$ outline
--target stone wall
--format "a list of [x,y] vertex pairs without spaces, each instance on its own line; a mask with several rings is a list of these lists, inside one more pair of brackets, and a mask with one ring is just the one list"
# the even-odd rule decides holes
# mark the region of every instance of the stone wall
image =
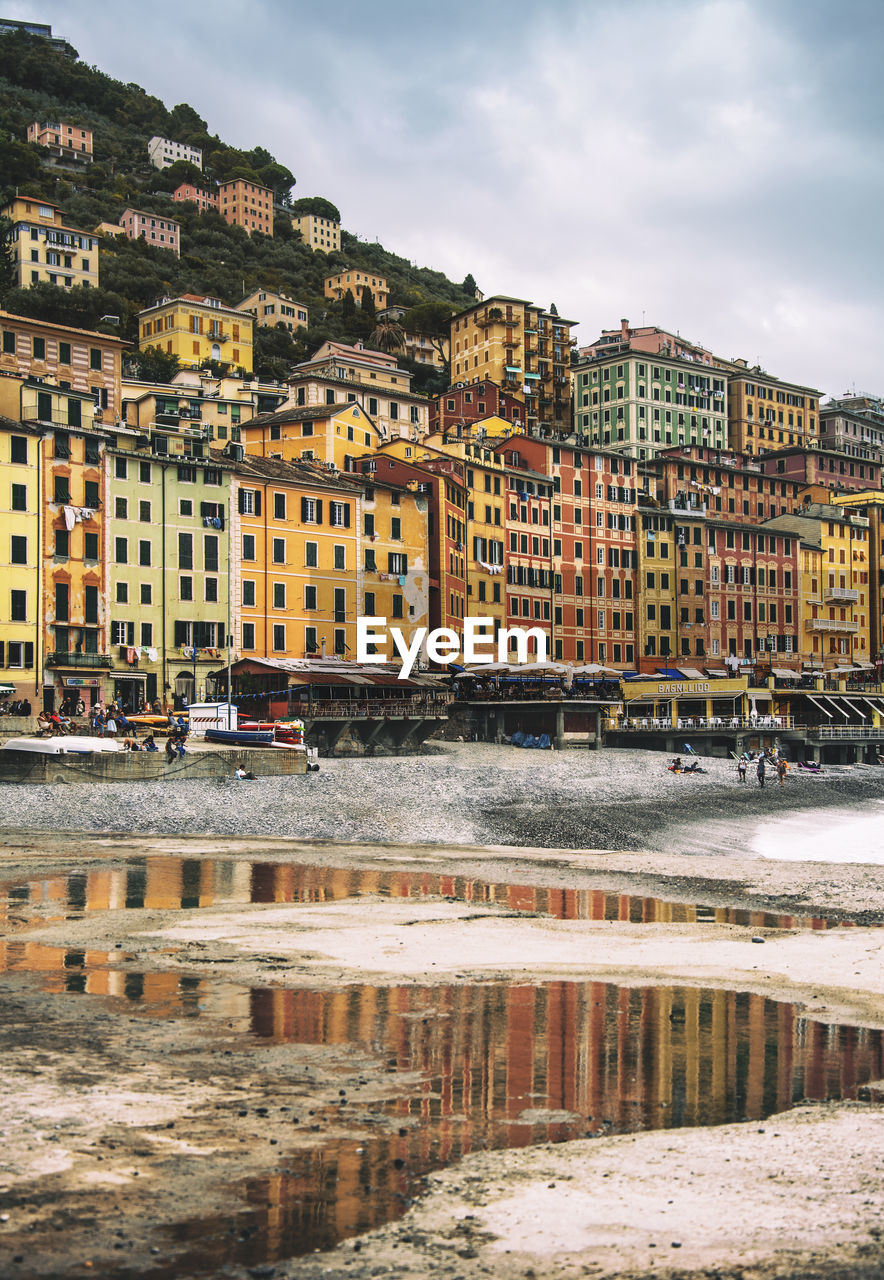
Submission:
[[166,752],[97,752],[89,755],[65,754],[54,755],[12,750],[0,752],[0,782],[27,782],[41,784],[76,784],[106,782],[151,781],[177,782],[182,780],[231,778],[239,765],[261,777],[302,774],[307,772],[306,752],[279,748],[225,748],[219,750],[194,752],[167,763]]

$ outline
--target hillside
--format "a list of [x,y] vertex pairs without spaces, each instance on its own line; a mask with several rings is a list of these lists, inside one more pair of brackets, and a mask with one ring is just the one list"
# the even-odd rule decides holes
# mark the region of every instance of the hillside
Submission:
[[[259,286],[283,291],[309,307],[310,328],[293,342],[284,330],[262,332],[256,353],[257,369],[267,376],[278,376],[288,364],[304,358],[328,338],[366,341],[375,325],[372,317],[323,296],[323,278],[347,266],[362,267],[387,277],[391,304],[438,303],[453,311],[475,300],[473,295],[438,271],[417,267],[380,245],[362,242],[354,231],[341,231],[341,252],[328,254],[307,248],[278,211],[293,204],[296,177],[260,144],[247,152],[232,147],[210,132],[207,122],[187,103],[169,108],[136,84],[123,84],[101,71],[53,50],[37,37],[16,33],[0,36],[0,196],[4,203],[17,190],[42,197],[63,207],[68,224],[90,230],[102,221],[117,222],[126,205],[175,218],[181,225],[181,257],[138,241],[106,237],[101,250],[99,291],[65,290],[48,285],[6,292],[2,303],[10,310],[51,320],[94,326],[103,314],[121,316],[120,336],[135,340],[137,311],[167,293],[189,292],[217,296],[230,306]],[[273,188],[278,206],[274,236],[249,235],[212,212],[200,215],[194,206],[171,202],[171,192],[191,168],[182,164],[161,172],[148,164],[147,141],[156,133],[203,148],[205,178],[218,181],[242,175]],[[39,148],[24,141],[29,122],[56,118],[93,130],[95,163],[78,173],[43,166]],[[432,383],[421,369],[422,383]]]

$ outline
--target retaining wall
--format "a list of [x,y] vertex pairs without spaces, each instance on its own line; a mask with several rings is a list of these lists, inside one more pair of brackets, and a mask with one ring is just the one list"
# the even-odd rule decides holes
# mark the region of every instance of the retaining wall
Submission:
[[261,777],[303,774],[307,772],[307,757],[304,751],[268,748],[264,749],[222,748],[217,750],[188,753],[183,757],[167,763],[166,752],[97,752],[91,755],[53,755],[11,750],[0,751],[0,782],[25,782],[39,784],[80,784],[106,782],[153,781],[175,782],[185,780],[231,778],[239,765]]

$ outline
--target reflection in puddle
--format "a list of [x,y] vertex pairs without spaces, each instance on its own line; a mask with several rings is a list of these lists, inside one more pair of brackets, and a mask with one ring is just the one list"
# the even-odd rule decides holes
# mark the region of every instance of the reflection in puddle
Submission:
[[248,1184],[251,1213],[181,1223],[173,1234],[179,1253],[170,1275],[212,1273],[227,1264],[252,1265],[325,1247],[399,1216],[427,1173],[471,1151],[642,1130],[762,1119],[803,1099],[855,1098],[858,1086],[884,1075],[881,1031],[817,1023],[790,1005],[743,992],[676,987],[622,987],[598,982],[500,983],[427,986],[351,986],[333,990],[244,989],[219,980],[127,972],[125,952],[65,951],[17,940],[0,956],[3,970],[39,972],[51,990],[117,997],[109,1006],[117,1012],[217,1020],[250,1043],[256,1056],[269,1045],[349,1046],[384,1062],[400,1096],[367,1107],[347,1098],[315,1118],[354,1135],[319,1144],[308,1152],[285,1148],[292,1114],[279,1119],[279,1161],[273,1174]]
[[0,922],[42,924],[100,911],[134,909],[169,910],[266,903],[318,903],[368,895],[399,898],[439,897],[568,919],[602,920],[638,923],[719,923],[761,928],[827,928],[827,922],[822,918],[671,902],[659,898],[610,893],[591,889],[559,889],[491,883],[476,879],[419,872],[332,869],[298,864],[249,862],[232,859],[200,859],[163,856],[131,859],[123,866],[0,886]]

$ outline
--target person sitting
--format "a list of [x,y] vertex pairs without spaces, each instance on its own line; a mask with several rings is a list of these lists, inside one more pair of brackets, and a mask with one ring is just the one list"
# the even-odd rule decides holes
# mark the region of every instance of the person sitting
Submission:
[[122,751],[138,751],[141,749],[139,744],[136,739],[130,736],[125,736],[122,740]]
[[40,713],[37,719],[38,727],[38,735],[42,736],[47,733],[53,736],[53,727],[51,719],[47,712],[43,709]]
[[173,761],[177,758],[177,751],[171,735],[166,738],[165,751],[167,758],[167,762],[171,763]]
[[145,740],[142,749],[149,752],[157,752],[158,748],[155,742],[153,733],[150,733]]
[[246,777],[246,771],[242,765],[239,765],[235,771],[234,776],[237,780],[244,780]]
[[668,767],[669,771],[677,772],[681,772],[683,768],[681,757],[676,757]]

